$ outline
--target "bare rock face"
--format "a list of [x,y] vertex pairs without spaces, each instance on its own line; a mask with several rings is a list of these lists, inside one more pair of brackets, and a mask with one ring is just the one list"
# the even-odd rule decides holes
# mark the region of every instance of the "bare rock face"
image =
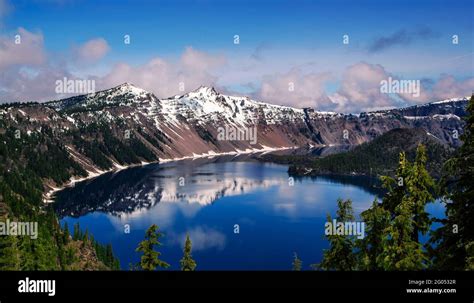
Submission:
[[421,128],[444,144],[458,147],[468,98],[461,98],[435,102],[420,106],[374,112],[355,114],[320,112],[308,108],[300,109],[263,103],[244,97],[223,95],[210,87],[201,87],[186,94],[165,99],[159,99],[151,93],[128,83],[116,87],[91,94],[45,103],[5,105],[0,108],[0,131],[7,129],[18,129],[24,135],[50,136],[63,144],[72,158],[91,174],[128,164],[154,161],[166,159],[228,153],[241,153],[263,150],[307,146],[357,145],[369,141],[392,129],[399,128]]

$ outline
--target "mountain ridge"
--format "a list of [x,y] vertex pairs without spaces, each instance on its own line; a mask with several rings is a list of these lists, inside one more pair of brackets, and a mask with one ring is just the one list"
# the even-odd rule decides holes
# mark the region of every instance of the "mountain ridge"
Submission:
[[125,82],[119,85],[93,93],[69,97],[57,100],[46,102],[42,104],[54,106],[55,104],[72,100],[78,97],[90,96],[94,96],[98,94],[110,93],[119,90],[125,91],[130,93],[134,91],[136,95],[152,95],[157,100],[181,99],[187,97],[195,97],[199,95],[206,97],[215,96],[221,96],[236,99],[240,98],[246,100],[259,104],[264,104],[280,108],[287,108],[295,110],[300,110],[309,109],[321,114],[329,114],[331,115],[336,114],[351,115],[372,114],[395,111],[409,110],[415,108],[421,108],[425,106],[463,101],[468,101],[469,96],[449,98],[451,99],[438,100],[421,104],[413,105],[397,108],[382,110],[377,110],[365,112],[365,111],[358,113],[350,113],[327,111],[320,111],[310,107],[299,108],[290,106],[278,105],[266,102],[254,100],[246,96],[238,96],[222,94],[216,90],[214,86],[201,85],[195,89],[181,95],[176,95],[161,99],[157,97],[153,93],[133,84],[129,82]]
[[[202,86],[188,93],[160,100],[153,94],[130,83],[124,83],[111,89],[44,103],[17,104],[0,106],[0,133],[6,133],[11,141],[18,133],[20,140],[32,138],[58,145],[62,152],[85,171],[90,176],[129,165],[208,155],[249,153],[255,151],[312,146],[357,145],[368,142],[392,129],[401,128],[421,128],[444,144],[456,147],[462,143],[459,139],[463,126],[462,118],[465,113],[466,99],[445,100],[420,106],[358,114],[319,112],[309,108],[299,109],[256,101],[246,97],[223,95],[211,87]],[[238,131],[245,130],[255,130],[255,145],[248,139],[241,140],[234,138],[222,139],[218,134],[227,129]],[[49,189],[58,186],[56,181],[47,182]],[[47,150],[43,143],[36,143],[38,150]]]

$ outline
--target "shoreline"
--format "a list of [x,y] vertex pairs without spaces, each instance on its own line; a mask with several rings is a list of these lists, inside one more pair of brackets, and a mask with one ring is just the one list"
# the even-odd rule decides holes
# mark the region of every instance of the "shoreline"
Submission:
[[114,172],[118,172],[125,169],[152,164],[156,164],[173,162],[185,160],[191,160],[203,158],[212,158],[217,156],[249,154],[264,153],[282,150],[296,149],[299,146],[281,147],[274,147],[276,148],[268,147],[263,145],[264,149],[247,149],[243,151],[238,149],[235,151],[218,153],[211,151],[201,154],[194,154],[191,156],[186,156],[178,158],[174,158],[166,159],[158,158],[158,161],[135,163],[123,166],[115,162],[113,168],[104,171],[99,169],[95,172],[87,171],[89,176],[81,177],[72,176],[67,183],[63,184],[59,187],[49,186],[51,189],[43,193],[43,203],[48,204],[54,202],[54,194],[69,187],[73,187],[77,183],[84,181],[93,179],[107,173]]

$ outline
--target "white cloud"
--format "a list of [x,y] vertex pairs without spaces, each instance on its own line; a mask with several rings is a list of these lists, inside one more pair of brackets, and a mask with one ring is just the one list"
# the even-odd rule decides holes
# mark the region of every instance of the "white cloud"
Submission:
[[[14,36],[0,36],[0,70],[4,69],[10,66],[17,65],[27,66],[34,65],[39,65],[44,63],[46,59],[44,48],[44,41],[42,33],[32,33],[21,27],[20,26]],[[19,35],[19,42],[21,43],[16,44],[16,35]]]
[[[409,94],[383,94],[380,90],[380,81],[397,77],[388,72],[382,65],[359,62],[343,69],[340,79],[336,79],[331,72],[315,72],[316,65],[306,63],[289,69],[276,66],[257,67],[248,69],[238,60],[229,61],[223,54],[214,54],[187,47],[177,60],[156,57],[143,64],[134,66],[124,62],[118,62],[103,76],[84,76],[96,80],[96,89],[107,89],[125,82],[130,82],[154,93],[161,99],[190,91],[202,85],[234,87],[246,79],[247,95],[264,102],[297,107],[312,107],[318,110],[331,110],[341,112],[354,112],[367,111],[421,103],[449,98],[470,95],[474,87],[474,78],[459,81],[453,75],[443,75],[436,81],[421,82],[421,89],[419,98]],[[33,100],[42,101],[61,98],[54,91],[55,81],[64,77],[71,79],[78,78],[70,68],[76,67],[80,63],[94,63],[101,59],[111,50],[105,39],[99,38],[93,39],[72,50],[76,58],[72,58],[66,53],[51,57],[47,57],[41,33],[34,33],[20,27],[17,32],[21,35],[22,43],[18,45],[14,43],[14,36],[0,36],[0,102]],[[340,85],[334,93],[328,95],[326,89],[329,84],[334,85],[338,81]],[[180,90],[180,83],[184,83],[184,91]],[[62,58],[70,61],[59,62]],[[233,93],[223,89],[224,93]],[[320,71],[322,66],[317,65]]]
[[169,235],[174,239],[173,242],[180,245],[182,247],[184,247],[185,240],[186,238],[186,234],[189,234],[190,239],[192,242],[192,250],[197,251],[211,249],[217,249],[222,250],[225,246],[226,240],[226,236],[222,233],[216,230],[210,228],[198,226],[198,227],[191,229],[187,233],[183,233],[178,235]]
[[40,101],[45,101],[58,99],[62,96],[56,94],[55,89],[56,86],[55,81],[64,77],[71,79],[77,78],[64,69],[47,65],[46,65],[35,68],[34,70],[30,69],[15,67],[9,68],[3,73],[1,73],[0,84],[0,103],[9,102]]
[[435,84],[433,87],[431,95],[432,95],[431,99],[434,100],[448,99],[450,98],[464,96],[470,96],[474,91],[474,77],[472,77],[462,81],[458,81],[451,75],[443,75]]
[[99,87],[108,88],[126,82],[130,82],[154,93],[161,98],[184,93],[179,90],[181,81],[184,85],[184,91],[189,91],[203,85],[215,85],[218,78],[212,74],[212,71],[225,65],[226,61],[225,57],[221,55],[215,56],[210,55],[192,48],[188,47],[177,62],[168,61],[162,58],[157,57],[142,65],[138,66],[134,66],[124,63],[119,63],[114,66],[110,72],[99,81]]
[[470,96],[474,90],[474,79],[473,77],[462,80],[457,80],[454,76],[446,74],[442,74],[436,81],[432,80],[424,81],[420,80],[420,96],[414,96],[413,94],[403,93],[398,94],[398,96],[409,104],[419,104],[453,98],[454,97],[461,97]]
[[220,67],[226,63],[226,58],[222,55],[211,55],[204,52],[198,51],[191,47],[187,47],[184,52],[181,58],[181,63],[183,67],[195,71],[204,71],[210,69],[214,69]]
[[[202,85],[215,85],[218,78],[212,74],[212,71],[225,65],[227,59],[222,55],[215,56],[187,47],[177,62],[157,57],[140,66],[132,66],[126,63],[118,63],[112,67],[111,71],[103,77],[95,77],[98,89],[107,89],[125,82],[131,82],[154,93],[162,98],[184,93],[179,90],[181,81],[185,86],[185,93]],[[24,37],[22,41],[24,45],[22,52],[15,52],[9,39],[0,40],[0,52],[1,56],[0,67],[9,70],[1,73],[0,102],[25,101],[35,100],[44,101],[63,97],[57,95],[54,90],[55,81],[64,77],[71,79],[77,78],[68,70],[68,64],[59,64],[52,61],[46,62],[42,36],[36,36],[21,28]],[[98,59],[108,47],[102,42],[89,43],[99,39],[93,39],[77,50],[83,53],[82,59]],[[35,63],[34,68],[28,68]],[[87,53],[89,57],[83,57]],[[15,66],[10,66],[15,62]]]
[[[55,87],[54,80],[70,75],[65,68],[47,64],[47,56],[45,51],[43,35],[40,33],[33,33],[25,29],[20,27],[13,36],[0,36],[0,102],[37,101],[43,101],[52,99],[56,96],[54,91]],[[20,35],[21,43],[15,44],[16,34]]]
[[282,74],[268,75],[263,77],[260,88],[256,94],[255,97],[263,101],[283,105],[287,105],[297,107],[329,108],[333,106],[331,101],[327,96],[325,92],[325,85],[331,78],[330,73],[311,73],[307,74],[303,73],[301,69],[297,68],[293,68],[289,72]]
[[101,59],[109,52],[110,48],[106,40],[102,38],[97,38],[89,40],[75,50],[75,55],[77,55],[77,60],[81,63],[93,63],[98,61]]
[[330,96],[331,100],[337,104],[335,110],[342,112],[354,112],[375,110],[384,108],[388,108],[396,106],[398,102],[386,94],[381,93],[380,86],[381,81],[388,79],[391,75],[380,65],[361,62],[348,67],[345,71],[344,71],[338,91],[334,94]]
[[[345,112],[355,112],[375,110],[426,103],[456,97],[469,96],[474,89],[474,77],[459,81],[451,75],[443,75],[431,85],[425,82],[432,82],[421,79],[408,79],[396,77],[387,71],[380,65],[361,62],[347,68],[342,77],[339,90],[334,94],[330,96],[331,100],[337,104],[336,111]],[[419,81],[420,87],[419,95],[413,93],[403,92],[391,94],[386,94],[381,92],[381,81],[386,80],[390,77],[395,80]]]

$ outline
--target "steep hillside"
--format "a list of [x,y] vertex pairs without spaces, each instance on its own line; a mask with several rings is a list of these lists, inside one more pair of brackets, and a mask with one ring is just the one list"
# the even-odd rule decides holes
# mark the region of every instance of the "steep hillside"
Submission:
[[418,144],[424,144],[427,148],[428,160],[428,169],[431,174],[435,176],[439,176],[441,171],[442,165],[453,151],[453,149],[422,129],[418,128],[412,129],[395,129],[388,132],[370,142],[362,144],[347,152],[331,155],[321,158],[316,158],[293,156],[276,158],[272,160],[284,161],[290,164],[289,170],[289,174],[298,176],[307,175],[330,174],[340,174],[344,175],[348,174],[379,175],[391,175],[395,170],[397,166],[399,153],[405,151],[408,159],[413,160],[415,155]]
[[[461,117],[465,114],[466,98],[454,99],[401,109],[357,114],[359,115],[315,111],[309,108],[300,109],[263,103],[244,97],[224,95],[209,87],[202,87],[186,94],[165,99],[159,99],[151,93],[127,83],[99,92],[41,104],[37,103],[5,105],[0,108],[1,125],[0,132],[9,132],[9,138],[19,135],[22,139],[29,138],[40,140],[47,138],[51,146],[41,147],[40,151],[59,149],[64,155],[63,162],[71,161],[70,168],[55,178],[51,178],[51,173],[42,169],[38,163],[36,169],[47,179],[45,190],[52,189],[67,181],[68,176],[82,177],[95,175],[125,166],[169,159],[220,154],[238,154],[254,151],[309,146],[353,146],[368,142],[393,129],[400,128],[421,128],[444,144],[459,146],[463,123]],[[223,130],[248,136],[219,137]],[[28,161],[42,163],[32,155]]]

